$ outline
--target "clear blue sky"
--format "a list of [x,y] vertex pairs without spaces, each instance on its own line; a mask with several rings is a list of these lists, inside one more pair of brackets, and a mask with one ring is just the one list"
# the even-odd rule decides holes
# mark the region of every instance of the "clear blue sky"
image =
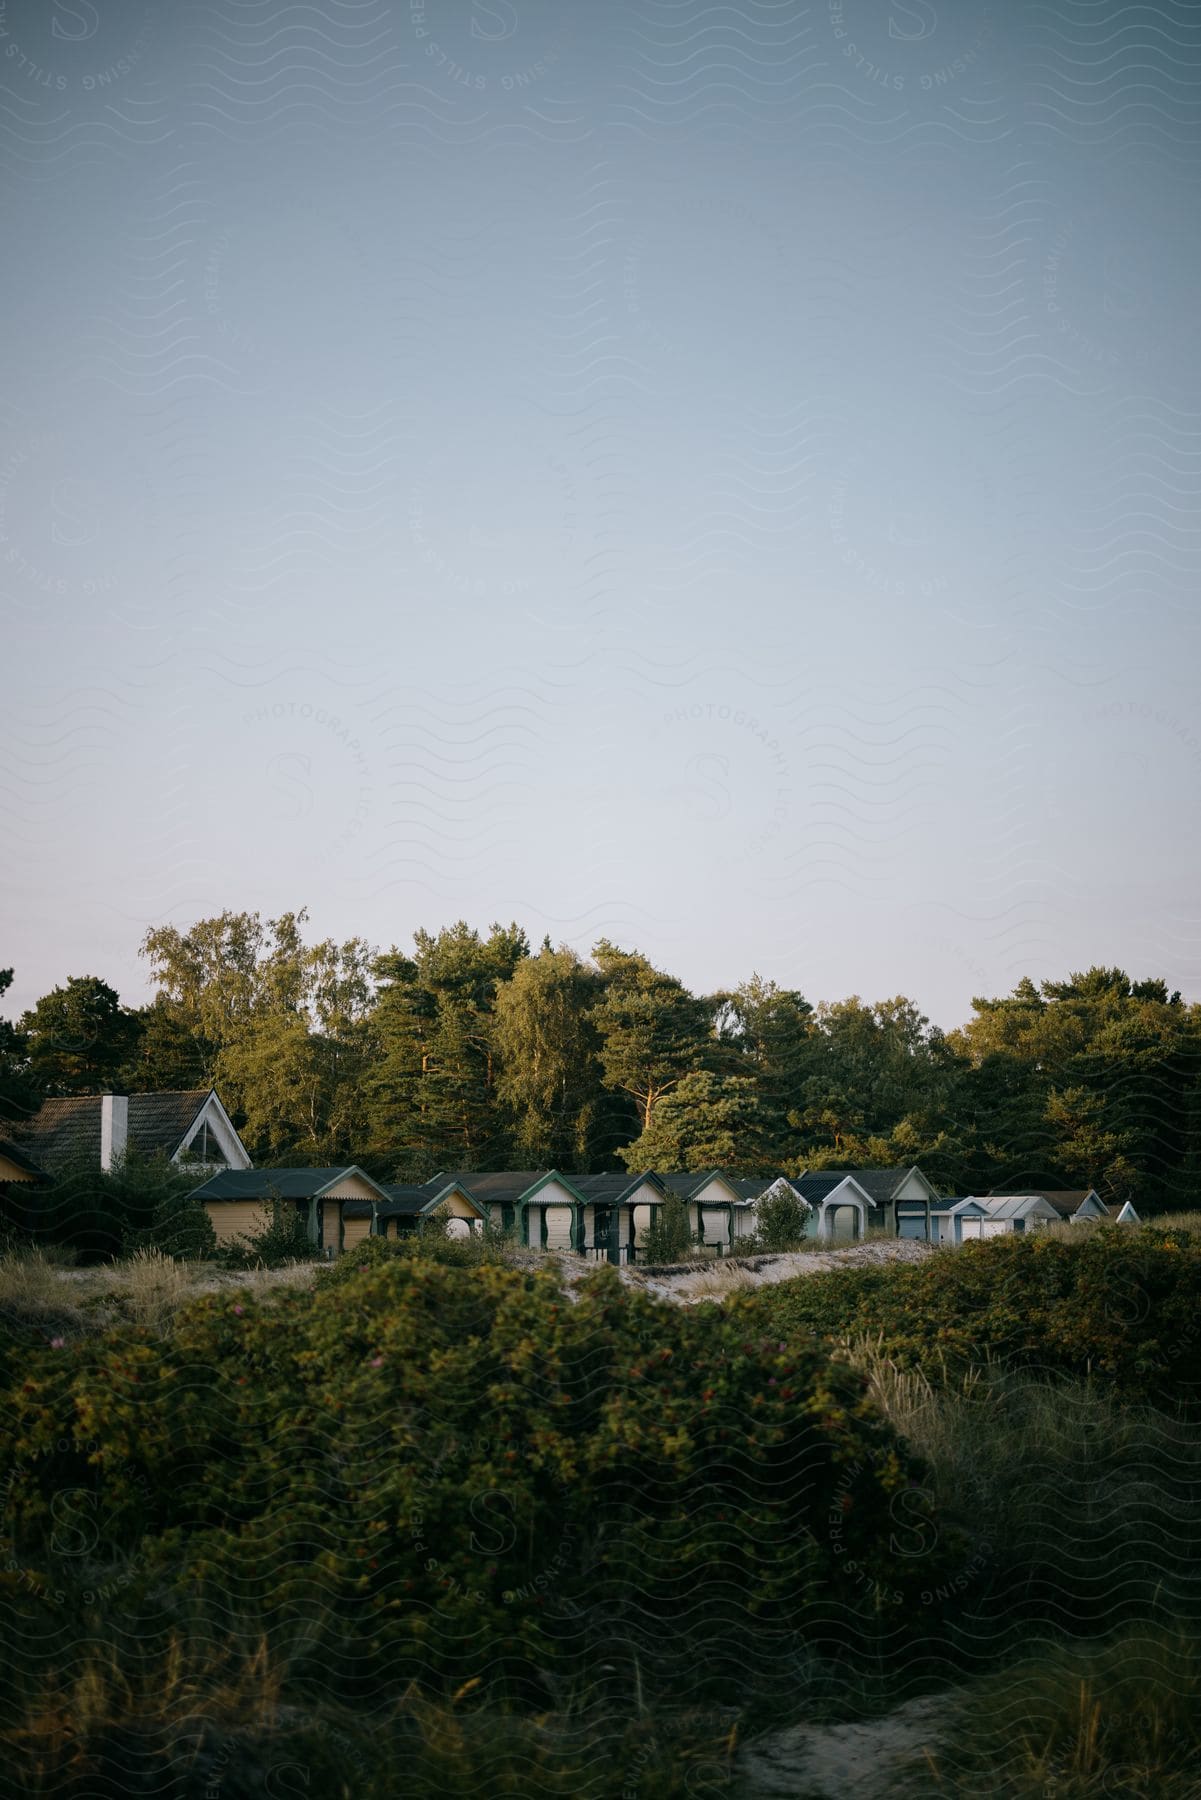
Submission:
[[0,8],[0,219],[6,272],[0,422],[2,964],[15,963],[17,1008],[71,974],[98,973],[135,1001],[147,991],[135,947],[148,926],[230,908],[309,908],[317,932],[405,943],[416,926],[510,918],[585,950],[602,934],[636,946],[701,989],[760,971],[818,998],[908,992],[944,1025],[965,1017],[970,997],[1104,960],[1201,994],[1199,625],[1201,17],[1195,7],[899,1],[616,0],[602,7],[501,0],[142,5],[10,0]]

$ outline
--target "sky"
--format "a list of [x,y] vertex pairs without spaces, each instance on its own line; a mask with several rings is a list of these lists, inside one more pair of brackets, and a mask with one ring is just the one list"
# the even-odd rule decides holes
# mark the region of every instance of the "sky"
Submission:
[[148,995],[143,933],[224,910],[309,910],[313,933],[405,946],[416,928],[511,919],[582,952],[608,936],[709,992],[757,972],[819,999],[909,993],[938,1024],[962,1022],[973,997],[1104,962],[1201,995],[1199,620],[1201,16],[1194,5],[1085,0],[1001,7],[995,0],[606,0],[172,0],[0,0],[0,844],[0,965],[14,965],[10,1013],[72,975],[99,974],[133,1004]]

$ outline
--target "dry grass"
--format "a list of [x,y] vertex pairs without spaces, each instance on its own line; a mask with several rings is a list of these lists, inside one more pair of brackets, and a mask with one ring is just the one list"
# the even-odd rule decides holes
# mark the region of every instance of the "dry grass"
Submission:
[[53,1263],[38,1249],[9,1252],[0,1258],[0,1318],[14,1327],[41,1331],[48,1336],[74,1334],[83,1328],[84,1318],[62,1269]]
[[1201,1211],[1188,1211],[1157,1214],[1144,1222],[1159,1230],[1165,1230],[1195,1234],[1201,1234]]
[[161,1333],[168,1331],[180,1309],[203,1294],[248,1291],[257,1298],[268,1298],[274,1293],[312,1285],[317,1265],[306,1261],[275,1268],[232,1272],[201,1262],[175,1259],[151,1248],[121,1261],[82,1269],[62,1267],[36,1250],[9,1254],[0,1259],[0,1315],[19,1327],[36,1329],[48,1336],[102,1331],[125,1321]]

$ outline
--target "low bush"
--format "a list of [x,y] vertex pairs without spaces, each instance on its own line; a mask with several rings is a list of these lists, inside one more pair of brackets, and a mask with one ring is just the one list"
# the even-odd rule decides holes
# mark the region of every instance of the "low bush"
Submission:
[[696,1250],[686,1203],[677,1195],[669,1194],[662,1204],[651,1208],[651,1215],[639,1253],[639,1261],[651,1265],[666,1265],[674,1263]]
[[225,1241],[216,1252],[216,1259],[222,1267],[235,1270],[282,1267],[290,1263],[316,1260],[318,1252],[310,1237],[304,1215],[294,1204],[277,1199],[273,1202],[270,1221],[261,1231]]
[[1181,1233],[1104,1225],[1071,1241],[1035,1234],[999,1238],[928,1256],[920,1262],[829,1271],[763,1288],[730,1302],[749,1332],[814,1334],[838,1340],[879,1334],[884,1350],[901,1364],[955,1372],[987,1359],[1061,1375],[1095,1378],[1128,1395],[1163,1403],[1201,1399],[1201,1244]]
[[[814,1626],[840,1610],[852,1641],[898,1622],[931,1565],[898,1568],[888,1548],[894,1501],[925,1517],[921,1470],[865,1398],[863,1377],[810,1349],[752,1341],[711,1311],[656,1305],[602,1269],[568,1303],[551,1277],[489,1266],[463,1272],[410,1255],[312,1292],[204,1297],[182,1311],[162,1342],[135,1328],[13,1360],[1,1399],[9,1432],[0,1457],[9,1566],[32,1591],[68,1596],[43,1622],[52,1634],[87,1590],[105,1590],[105,1560],[133,1577],[109,1576],[108,1612],[131,1642],[180,1609],[236,1643],[255,1636],[290,1647],[294,1675],[349,1703],[410,1682],[442,1696],[469,1680],[546,1705],[559,1688],[607,1666],[629,1694],[636,1662],[649,1689],[669,1687],[677,1704],[773,1687]],[[89,1558],[72,1562],[72,1523],[89,1539]]]

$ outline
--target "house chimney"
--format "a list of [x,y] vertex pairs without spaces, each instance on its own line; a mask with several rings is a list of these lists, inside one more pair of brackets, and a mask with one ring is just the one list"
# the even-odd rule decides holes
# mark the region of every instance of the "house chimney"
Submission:
[[100,1162],[102,1170],[109,1171],[115,1162],[124,1157],[127,1148],[128,1126],[128,1096],[106,1094],[101,1096],[101,1131]]

